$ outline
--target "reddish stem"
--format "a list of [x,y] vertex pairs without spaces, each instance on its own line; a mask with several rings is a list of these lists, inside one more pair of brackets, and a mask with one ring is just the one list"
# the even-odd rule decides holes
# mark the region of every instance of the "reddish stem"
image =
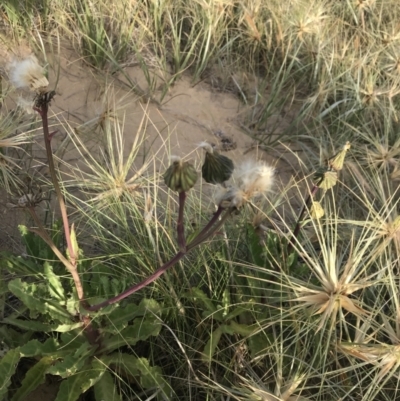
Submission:
[[166,270],[174,265],[187,254],[179,251],[174,257],[158,269],[151,275],[141,282],[132,286],[120,294],[114,297],[100,303],[92,306],[87,309],[91,311],[96,311],[104,307],[118,302],[122,300],[143,288],[150,284],[160,277]]
[[213,216],[207,224],[202,230],[187,246],[187,250],[189,250],[193,248],[202,242],[208,237],[210,233],[209,233],[214,224],[217,222],[224,210],[226,210],[223,206],[219,206],[216,212],[215,212]]
[[311,192],[305,202],[301,211],[294,230],[287,247],[287,253],[289,254],[293,248],[294,244],[294,240],[298,235],[300,231],[302,220],[303,222],[303,217],[306,210],[309,209],[311,201],[315,196],[318,191],[319,187],[315,185],[313,185]]
[[179,193],[179,208],[177,226],[178,244],[180,252],[185,253],[186,253],[186,240],[184,232],[184,210],[186,197],[186,193],[187,192],[183,191]]
[[[91,311],[97,311],[102,308],[120,301],[147,286],[157,279],[171,267],[175,265],[179,261],[186,256],[187,253],[206,239],[212,235],[223,225],[225,221],[230,215],[230,210],[224,215],[220,221],[218,221],[222,213],[226,209],[220,206],[213,217],[198,235],[194,239],[191,243],[185,246],[184,250],[180,250],[174,257],[159,268],[151,275],[141,282],[132,286],[122,293],[114,297],[88,308]],[[183,244],[184,239],[183,224],[183,214],[184,202],[186,195],[181,193],[180,194],[179,198],[180,200],[180,207],[178,220],[178,237],[180,244]],[[182,226],[179,223],[181,220]]]

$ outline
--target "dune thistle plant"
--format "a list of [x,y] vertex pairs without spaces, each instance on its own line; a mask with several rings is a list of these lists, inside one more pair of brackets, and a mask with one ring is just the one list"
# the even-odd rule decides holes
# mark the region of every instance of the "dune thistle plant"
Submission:
[[[180,250],[171,260],[161,267],[147,279],[123,292],[117,296],[95,305],[90,306],[84,294],[84,290],[78,271],[79,248],[74,227],[69,221],[66,205],[55,166],[51,142],[55,132],[49,132],[48,114],[50,104],[55,95],[55,90],[48,91],[48,79],[43,75],[43,71],[34,55],[21,61],[13,61],[10,65],[10,79],[17,88],[28,89],[34,93],[33,108],[41,117],[48,165],[53,186],[59,205],[67,248],[66,256],[58,249],[41,223],[35,211],[36,202],[30,202],[26,203],[27,208],[38,227],[35,231],[50,247],[67,269],[73,278],[81,309],[78,314],[84,323],[86,333],[91,343],[96,345],[99,335],[92,326],[90,314],[83,311],[97,311],[106,306],[120,301],[154,281],[168,269],[185,256],[187,252],[207,239],[220,227],[229,216],[232,210],[243,206],[234,204],[227,206],[221,204],[211,220],[193,241],[187,246],[183,228],[183,215],[185,204],[186,192],[192,188],[197,180],[197,172],[191,164],[179,160],[173,162],[164,175],[165,183],[170,189],[179,193],[179,214],[177,223],[178,239]],[[229,179],[233,170],[233,163],[223,155],[206,153],[206,159],[202,170],[215,178],[206,181],[216,183],[221,183]],[[228,211],[220,221],[219,219],[224,210]]]
[[[183,259],[195,248],[209,241],[231,216],[237,213],[256,197],[267,194],[273,186],[274,169],[262,162],[246,161],[235,169],[232,161],[207,145],[202,171],[203,177],[207,183],[221,186],[221,192],[217,197],[217,210],[200,231],[187,242],[185,232],[185,204],[188,192],[195,186],[199,174],[193,164],[178,158],[174,159],[163,176],[165,185],[172,191],[178,193],[179,205],[176,227],[179,250],[172,258],[159,267],[143,281],[124,289],[124,283],[114,284],[117,295],[101,301],[99,296],[93,297],[93,287],[88,284],[87,274],[98,269],[99,277],[104,273],[104,269],[85,260],[78,244],[78,236],[74,225],[70,221],[60,176],[55,163],[52,142],[57,132],[49,132],[49,111],[56,94],[55,90],[49,90],[49,83],[36,59],[32,56],[25,60],[12,62],[10,66],[10,78],[17,88],[29,90],[34,110],[41,118],[48,168],[52,184],[58,203],[67,250],[63,252],[61,238],[45,228],[35,208],[42,200],[40,190],[37,196],[24,195],[18,202],[18,207],[27,209],[37,227],[28,229],[21,228],[30,255],[38,259],[39,273],[45,276],[50,285],[35,285],[17,278],[8,284],[9,289],[32,313],[42,317],[43,326],[32,325],[33,330],[67,333],[69,335],[56,335],[55,341],[42,343],[38,342],[22,344],[11,351],[0,366],[0,370],[8,369],[2,392],[6,391],[14,362],[20,358],[33,356],[40,357],[40,364],[34,365],[17,393],[19,398],[26,396],[32,388],[33,371],[42,369],[36,385],[43,381],[46,374],[54,374],[66,379],[61,386],[57,401],[61,401],[65,388],[79,383],[67,400],[73,400],[94,385],[94,391],[104,400],[105,383],[110,382],[110,375],[106,370],[122,364],[115,351],[127,341],[133,346],[138,341],[158,334],[160,326],[157,316],[159,309],[156,301],[145,300],[139,305],[128,303],[121,305],[123,300],[152,283],[170,268]],[[108,170],[87,153],[93,168],[88,177],[100,170],[108,178],[102,182],[103,194],[108,199],[118,199],[126,192],[139,191],[141,186],[139,178],[145,173],[146,165],[129,179],[128,175],[138,147],[134,144],[126,165],[112,154],[106,159]],[[161,376],[157,368],[148,365],[148,361],[125,354],[123,363],[128,366],[128,376],[133,370],[141,379],[141,386],[146,389],[157,385],[165,400],[171,396],[172,390]],[[71,359],[58,353],[58,348],[66,346],[75,331],[82,340],[82,353]],[[73,286],[65,284],[56,262],[46,262],[40,267],[40,259],[51,261],[55,257],[71,275]],[[16,258],[10,264],[10,269],[27,269],[32,272],[32,266],[22,263]],[[104,314],[121,333],[121,341],[113,339],[113,330],[103,318]],[[6,318],[8,324],[27,328],[24,318]],[[107,202],[97,197],[92,205],[101,201],[104,207]],[[123,150],[123,144],[117,141],[118,151]],[[48,300],[41,304],[40,297]]]

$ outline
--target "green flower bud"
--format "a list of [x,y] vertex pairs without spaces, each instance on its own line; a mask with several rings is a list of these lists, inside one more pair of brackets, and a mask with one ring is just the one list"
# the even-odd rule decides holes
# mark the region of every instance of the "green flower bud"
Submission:
[[179,160],[172,163],[166,171],[163,176],[165,184],[173,191],[182,192],[187,191],[193,187],[196,183],[198,174],[194,166],[185,161]]
[[202,169],[202,175],[204,179],[207,183],[215,184],[222,183],[228,180],[231,176],[234,169],[234,165],[231,159],[218,153],[214,150],[212,153],[207,151],[205,156],[205,160]]

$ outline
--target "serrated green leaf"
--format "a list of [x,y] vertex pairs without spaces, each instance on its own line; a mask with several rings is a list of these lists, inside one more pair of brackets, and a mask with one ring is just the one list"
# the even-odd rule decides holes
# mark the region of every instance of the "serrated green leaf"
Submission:
[[1,325],[3,326],[0,326],[0,337],[2,340],[9,348],[12,348],[21,345],[15,342],[18,341],[18,336],[21,334],[16,331],[5,325]]
[[59,320],[62,323],[66,324],[71,323],[71,317],[67,310],[66,310],[59,304],[54,301],[50,300],[43,300],[39,290],[37,286],[33,283],[25,283],[20,280],[22,279],[16,279],[9,282],[8,287],[11,292],[16,296],[32,311],[36,311],[44,314],[48,313],[52,317]]
[[162,375],[161,370],[159,367],[150,366],[148,359],[144,358],[138,358],[132,355],[121,353],[114,353],[114,354],[103,357],[99,360],[108,366],[118,367],[118,371],[122,370],[126,377],[134,377],[136,380],[139,375],[139,381],[143,388],[147,389],[155,387],[163,390],[168,399],[172,391],[171,387],[165,380]]
[[106,370],[106,366],[104,364],[96,363],[98,361],[94,361],[92,365],[88,365],[77,374],[68,378],[62,382],[55,401],[76,401],[80,395],[84,393],[98,382]]
[[4,323],[15,326],[25,330],[36,332],[48,332],[52,331],[52,327],[50,325],[42,323],[37,321],[27,320],[18,319],[9,317],[7,317],[3,319],[2,323]]
[[51,357],[44,357],[33,366],[33,367],[29,369],[24,378],[20,386],[17,391],[12,398],[11,401],[22,401],[27,400],[27,396],[33,391],[41,384],[45,382],[45,376],[49,367],[52,364],[53,360]]
[[22,239],[25,245],[28,255],[35,258],[39,258],[43,260],[54,260],[55,258],[54,253],[49,246],[41,237],[30,231],[27,227],[23,225],[19,225],[18,227],[20,231]]
[[28,284],[21,281],[21,279],[16,279],[9,282],[8,286],[10,291],[16,296],[31,310],[37,311],[41,313],[46,313],[46,309],[44,305],[43,301],[33,294],[35,294],[37,288],[35,284]]
[[8,271],[13,272],[18,274],[37,275],[38,271],[38,265],[35,261],[25,258],[21,257],[17,257],[13,255],[9,255],[6,259],[5,264]]
[[10,380],[16,369],[20,358],[19,348],[14,348],[16,349],[9,350],[0,361],[0,400],[2,400],[7,393],[9,384],[10,386]]
[[48,288],[51,296],[60,301],[65,301],[65,292],[61,282],[60,277],[55,274],[51,265],[47,262],[45,262],[43,266],[45,276],[49,284]]
[[110,293],[110,284],[109,277],[107,276],[101,276],[99,279],[102,289],[103,293],[107,295],[111,294]]
[[75,353],[67,355],[64,359],[56,363],[48,369],[48,373],[51,374],[61,376],[62,378],[66,378],[78,373],[88,361],[88,358],[94,354],[96,348],[87,343],[84,343],[77,349]]
[[77,314],[78,310],[79,312],[80,303],[79,305],[79,300],[73,296],[69,297],[68,297],[66,301],[66,309],[72,316]]
[[228,321],[240,315],[249,311],[249,309],[245,307],[241,306],[234,308],[225,318],[225,321]]
[[250,249],[251,256],[254,264],[261,267],[265,267],[266,263],[265,252],[265,246],[261,244],[260,236],[256,232],[252,224],[247,224],[247,236],[248,242]]
[[112,293],[116,295],[123,291],[121,287],[121,282],[115,278],[113,278],[110,283],[111,285],[111,287]]
[[109,352],[123,346],[129,345],[133,346],[139,341],[145,340],[151,336],[157,336],[160,331],[162,326],[160,321],[156,320],[138,320],[138,319],[134,321],[133,325],[131,325],[122,330],[118,335],[112,335],[106,339],[102,343],[102,348],[105,352]]
[[61,345],[63,349],[70,349],[74,350],[78,349],[81,345],[87,343],[87,340],[85,336],[81,333],[78,335],[77,333],[69,332],[65,332],[60,335],[60,345]]
[[22,357],[46,356],[50,356],[55,354],[59,350],[59,345],[55,338],[49,338],[43,343],[42,343],[35,339],[28,342],[20,348],[20,353]]
[[69,324],[63,324],[56,326],[53,327],[52,330],[58,332],[67,332],[83,327],[83,322],[77,322],[79,323]]
[[222,325],[212,332],[210,338],[206,344],[203,351],[202,356],[202,360],[207,363],[211,362],[214,355],[217,347],[222,335],[225,330],[225,329],[224,325]]
[[244,337],[247,337],[253,334],[256,329],[254,325],[240,324],[232,320],[229,325],[229,334],[238,334]]
[[106,370],[100,380],[95,383],[94,388],[95,397],[96,401],[122,401],[122,400],[118,392],[111,374]]
[[161,308],[158,302],[153,299],[143,299],[139,305],[129,304],[124,308],[121,307],[114,310],[108,315],[109,322],[107,325],[107,331],[115,332],[119,332],[128,325],[130,321],[139,316],[143,316],[147,313],[152,316],[154,314],[159,315],[161,311]]
[[72,323],[72,317],[66,309],[56,301],[50,300],[46,300],[44,303],[45,309],[48,314],[54,319],[58,319],[61,323],[68,324]]
[[254,358],[266,352],[266,350],[270,347],[273,342],[273,339],[268,337],[263,331],[254,334],[249,337],[247,341],[251,356]]
[[194,299],[195,301],[199,300],[202,303],[206,313],[209,315],[213,315],[214,318],[217,311],[217,307],[214,304],[211,299],[209,299],[205,293],[200,289],[196,287],[192,287],[190,292],[186,294],[186,298],[190,299]]

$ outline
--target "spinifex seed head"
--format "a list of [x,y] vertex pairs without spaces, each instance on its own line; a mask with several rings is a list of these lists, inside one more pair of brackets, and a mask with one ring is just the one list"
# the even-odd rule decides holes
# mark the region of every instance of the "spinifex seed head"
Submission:
[[176,160],[170,165],[164,174],[164,182],[170,189],[179,193],[182,192],[187,191],[192,188],[195,184],[197,180],[198,175],[196,170],[193,165],[181,160]]
[[350,142],[346,142],[346,143],[343,147],[342,151],[341,151],[334,156],[328,160],[328,166],[332,169],[336,171],[338,171],[342,169],[344,164],[345,157],[347,152],[350,148],[351,146]]
[[318,169],[314,176],[314,185],[324,190],[327,190],[331,188],[336,185],[338,179],[338,175],[337,171],[331,170],[323,167],[319,169]]

